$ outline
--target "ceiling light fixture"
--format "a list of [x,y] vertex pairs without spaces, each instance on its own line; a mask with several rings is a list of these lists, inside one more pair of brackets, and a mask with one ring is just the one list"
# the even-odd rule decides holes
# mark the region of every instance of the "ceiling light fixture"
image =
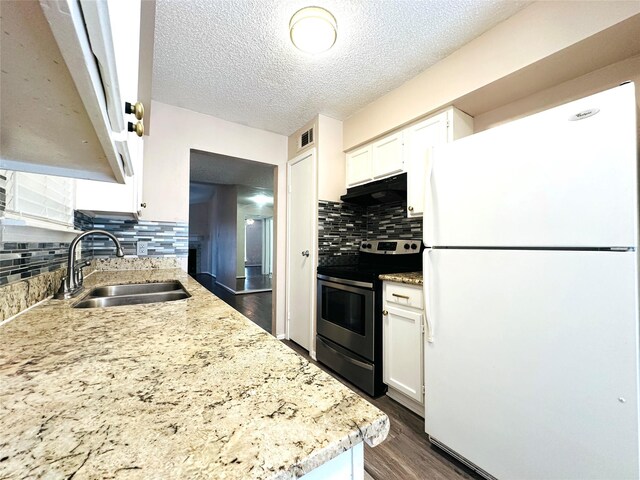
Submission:
[[268,204],[270,204],[273,202],[273,198],[269,196],[262,194],[258,194],[254,196],[249,199],[258,205],[261,206]]
[[293,44],[299,49],[307,53],[316,54],[329,50],[335,43],[337,36],[337,23],[335,17],[328,11],[320,7],[312,6],[303,8],[295,13],[290,20],[290,37]]

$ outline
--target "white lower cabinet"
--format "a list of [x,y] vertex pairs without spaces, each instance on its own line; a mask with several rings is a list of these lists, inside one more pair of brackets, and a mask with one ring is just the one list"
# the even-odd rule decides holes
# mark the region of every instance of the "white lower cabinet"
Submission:
[[390,282],[384,282],[383,305],[383,381],[389,387],[387,395],[423,417],[424,411],[423,340],[423,310],[422,291],[421,287]]

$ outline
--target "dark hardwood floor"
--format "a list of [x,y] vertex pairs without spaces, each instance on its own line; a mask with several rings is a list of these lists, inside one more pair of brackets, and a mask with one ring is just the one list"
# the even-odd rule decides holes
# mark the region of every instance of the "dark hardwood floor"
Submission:
[[388,415],[390,420],[390,431],[386,441],[374,448],[365,445],[365,470],[375,480],[455,480],[466,479],[483,480],[480,476],[453,458],[430,444],[424,431],[424,420],[420,417],[385,395],[374,399],[344,380],[323,365],[312,360],[304,349],[293,342],[284,339],[284,343],[309,361],[326,371]]
[[245,266],[245,278],[241,279],[236,279],[236,283],[235,290],[239,292],[254,290],[268,290],[272,288],[272,277],[269,275],[261,275],[262,266]]
[[208,274],[196,274],[194,277],[200,284],[226,303],[240,312],[259,326],[271,334],[272,318],[272,291],[256,293],[251,293],[239,295],[235,295],[224,288],[215,283],[215,278]]

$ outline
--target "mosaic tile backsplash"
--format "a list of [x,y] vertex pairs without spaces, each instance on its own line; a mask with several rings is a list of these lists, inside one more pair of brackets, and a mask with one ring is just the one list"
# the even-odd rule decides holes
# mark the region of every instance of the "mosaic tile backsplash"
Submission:
[[[86,231],[95,228],[104,229],[114,234],[122,244],[125,255],[136,255],[136,244],[138,240],[148,241],[148,257],[167,256],[186,257],[188,250],[188,225],[184,223],[156,222],[99,218],[91,218],[76,211],[74,224],[77,229]],[[0,242],[0,286],[30,278],[43,273],[56,271],[66,264],[69,243],[28,243]],[[113,242],[105,237],[96,236],[88,238],[81,243],[82,259],[110,257],[115,253]]]
[[[188,223],[159,222],[128,220],[120,220],[104,218],[93,218],[93,228],[108,231],[116,236],[122,245],[125,255],[136,255],[136,245],[138,241],[148,241],[148,256],[188,256]],[[105,236],[94,236],[92,243],[93,253],[95,257],[110,256],[114,255],[114,243]]]
[[338,202],[320,200],[318,207],[318,241],[319,251],[318,262],[320,266],[333,265],[341,265],[353,263],[357,254],[359,245],[363,240],[370,239],[399,238],[422,238],[422,218],[412,219],[406,217],[406,202],[399,202],[388,204],[365,207]]

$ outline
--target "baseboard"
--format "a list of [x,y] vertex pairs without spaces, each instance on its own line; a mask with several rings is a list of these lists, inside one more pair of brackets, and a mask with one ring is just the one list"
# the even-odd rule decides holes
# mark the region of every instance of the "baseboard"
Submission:
[[395,401],[399,403],[423,418],[425,414],[424,409],[424,405],[422,405],[418,402],[402,393],[389,387],[386,395]]
[[225,285],[221,283],[216,281],[215,284],[223,288],[231,293],[236,294],[236,291]]
[[259,289],[245,290],[235,291],[234,293],[238,295],[248,294],[255,293],[270,292],[272,291],[271,287],[270,289]]

